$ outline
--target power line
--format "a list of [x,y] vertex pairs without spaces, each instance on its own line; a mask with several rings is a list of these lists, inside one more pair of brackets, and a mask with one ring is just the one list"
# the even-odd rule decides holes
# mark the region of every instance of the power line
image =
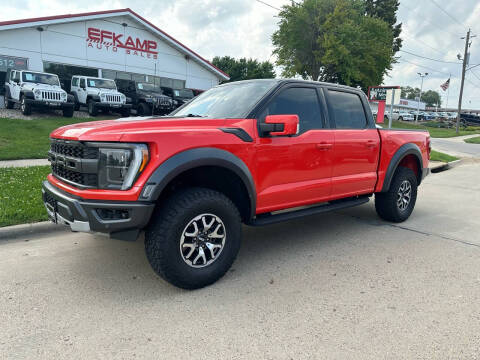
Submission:
[[401,62],[405,62],[416,66],[419,67],[427,69],[431,71],[447,75],[451,75],[450,74],[445,72],[439,71],[430,67],[425,66],[414,63],[407,60],[403,58],[400,58]]
[[441,54],[444,54],[444,51],[442,51],[434,47],[433,47],[420,39],[411,37],[405,35],[401,35],[408,39],[419,42],[420,43]]
[[430,0],[431,2],[443,12],[450,18],[458,24],[463,28],[464,28],[464,25],[459,21],[452,15],[441,7],[435,0]]
[[[429,23],[430,24],[437,28],[441,31],[449,34],[456,37],[459,37],[459,35],[452,32],[446,30],[438,25],[438,24],[431,21],[425,18],[422,19],[422,20]],[[400,6],[402,6],[413,12],[417,12],[418,9],[417,8],[413,9],[405,5],[403,1],[402,3],[401,1]]]
[[472,69],[470,72],[470,73],[475,76],[479,81],[480,79],[480,78],[475,72],[474,73]]
[[261,0],[256,0],[256,1],[265,5],[276,10],[281,11],[281,9],[271,5]]
[[460,62],[445,61],[443,60],[435,59],[427,57],[420,55],[404,50],[398,50],[400,51],[417,57],[430,60],[433,61],[444,63],[461,64]]

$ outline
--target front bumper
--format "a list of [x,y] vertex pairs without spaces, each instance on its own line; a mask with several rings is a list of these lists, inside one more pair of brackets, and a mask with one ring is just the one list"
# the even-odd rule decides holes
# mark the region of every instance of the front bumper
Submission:
[[94,105],[96,109],[105,110],[107,109],[115,112],[116,111],[130,110],[132,108],[132,104],[123,104],[111,103],[95,102]]
[[30,99],[26,98],[25,102],[33,107],[40,108],[45,108],[60,109],[64,110],[65,109],[69,109],[73,108],[74,104],[75,103],[69,102],[54,101],[42,100],[38,100]]
[[148,202],[122,202],[110,201],[88,200],[75,196],[57,188],[48,181],[44,181],[42,185],[42,197],[49,217],[53,222],[69,226],[72,231],[89,232],[97,232],[108,233],[113,238],[125,240],[135,240],[140,230],[144,228],[148,223],[154,208],[155,204]]

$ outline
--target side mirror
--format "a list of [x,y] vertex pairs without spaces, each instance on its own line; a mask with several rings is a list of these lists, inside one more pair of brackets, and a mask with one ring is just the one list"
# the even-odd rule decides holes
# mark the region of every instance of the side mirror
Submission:
[[283,136],[294,135],[298,134],[299,128],[299,119],[298,115],[291,114],[293,115],[269,115],[265,117],[265,122],[260,124],[260,129],[263,135],[269,134],[273,136]]

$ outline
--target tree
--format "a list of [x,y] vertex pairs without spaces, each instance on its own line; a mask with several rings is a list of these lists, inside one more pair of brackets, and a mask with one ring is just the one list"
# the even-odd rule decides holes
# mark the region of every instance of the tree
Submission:
[[288,77],[299,75],[303,78],[308,79],[335,82],[352,86],[361,86],[365,91],[368,86],[381,84],[387,71],[391,69],[391,65],[394,60],[393,41],[393,35],[389,24],[378,16],[371,16],[367,14],[365,0],[306,0],[301,3],[294,2],[290,5],[283,6],[282,10],[279,14],[280,20],[278,29],[272,36],[274,52],[277,56],[277,64],[283,68],[282,75]]
[[407,87],[401,87],[401,98],[405,99],[414,100],[419,96],[420,90],[419,88],[413,88],[409,86],[405,86]]
[[441,105],[441,98],[440,94],[436,91],[432,90],[427,90],[429,91],[423,92],[421,97],[421,101],[425,102],[427,107],[432,107],[436,106],[440,107]]
[[261,62],[255,59],[251,59],[241,58],[237,60],[229,56],[220,57],[216,56],[212,61],[212,64],[231,76],[229,81],[235,81],[252,79],[275,78],[276,75],[273,66],[273,64],[267,61]]
[[365,7],[367,15],[381,19],[386,22],[389,26],[392,32],[393,36],[393,46],[392,48],[395,53],[399,51],[401,47],[402,43],[402,39],[400,37],[401,30],[402,28],[402,24],[397,24],[397,18],[396,14],[398,10],[399,4],[399,0],[365,0]]

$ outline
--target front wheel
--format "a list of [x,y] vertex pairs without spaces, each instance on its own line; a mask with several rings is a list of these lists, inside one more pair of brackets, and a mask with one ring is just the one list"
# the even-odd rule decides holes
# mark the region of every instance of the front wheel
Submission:
[[235,259],[239,250],[241,241],[241,220],[238,210],[231,200],[221,193],[206,188],[188,188],[173,195],[162,205],[155,210],[145,234],[145,247],[148,260],[154,271],[164,279],[177,287],[188,289],[196,289],[212,284],[223,276],[231,266]]
[[69,118],[73,117],[74,111],[74,107],[70,107],[62,110],[63,117],[69,117]]
[[95,105],[95,101],[91,99],[89,99],[87,104],[88,108],[88,112],[90,116],[97,116],[98,114],[98,110],[96,106]]
[[378,215],[385,220],[395,222],[402,222],[408,219],[413,211],[416,202],[417,194],[417,178],[415,174],[411,169],[404,167],[398,167],[393,178],[388,192],[375,194],[375,207]]
[[20,108],[23,115],[30,115],[32,111],[31,109],[31,105],[27,103],[24,95],[21,96],[20,104]]
[[8,95],[8,91],[5,95],[4,99],[5,107],[8,109],[13,109],[14,105],[14,102],[9,100]]
[[399,121],[403,121],[403,117],[399,117],[398,119]]

